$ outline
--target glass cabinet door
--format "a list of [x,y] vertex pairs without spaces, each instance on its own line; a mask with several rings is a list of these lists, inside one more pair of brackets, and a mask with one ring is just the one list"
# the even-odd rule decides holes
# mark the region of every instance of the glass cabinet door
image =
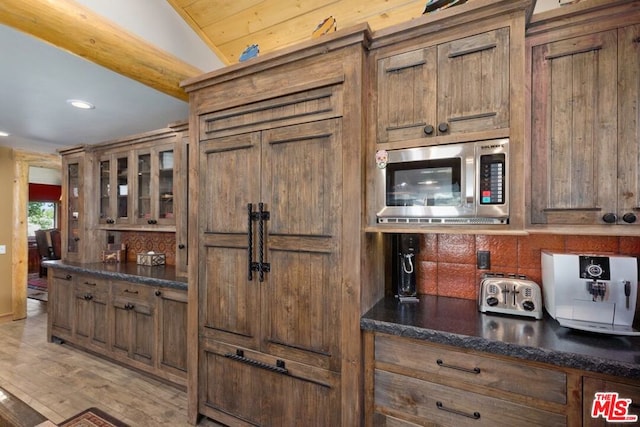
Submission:
[[68,198],[67,227],[67,253],[78,253],[80,234],[80,210],[81,206],[80,201],[80,167],[79,163],[70,163],[67,167],[68,180],[67,184],[68,192],[67,200]]
[[157,194],[158,198],[158,219],[174,219],[173,189],[174,183],[173,177],[174,173],[174,155],[173,150],[167,150],[158,152],[159,174],[158,172],[159,180],[158,182],[159,190]]
[[120,222],[126,222],[129,216],[128,211],[129,184],[128,171],[128,157],[119,157],[116,159],[117,165],[117,180],[117,221]]
[[[138,164],[137,191],[137,205],[138,219],[140,220],[153,221],[152,215],[151,196],[151,153],[143,153],[138,155],[137,160]],[[151,224],[154,222],[148,222]]]
[[111,196],[111,160],[101,160],[100,165],[100,222],[109,222],[111,215],[111,206],[110,202]]

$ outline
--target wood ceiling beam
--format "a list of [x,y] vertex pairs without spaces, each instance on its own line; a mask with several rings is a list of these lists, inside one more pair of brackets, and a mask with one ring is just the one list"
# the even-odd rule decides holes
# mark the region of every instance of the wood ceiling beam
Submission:
[[158,48],[100,16],[72,0],[1,0],[0,5],[0,23],[19,30],[104,67],[178,99],[187,100],[188,96],[180,86],[180,82],[204,73],[197,68]]

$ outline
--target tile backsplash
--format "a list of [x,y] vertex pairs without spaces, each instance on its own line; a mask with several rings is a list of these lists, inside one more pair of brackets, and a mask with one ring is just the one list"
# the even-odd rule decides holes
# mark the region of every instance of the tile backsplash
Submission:
[[[417,285],[418,293],[472,299],[476,299],[481,276],[488,271],[495,272],[523,274],[541,285],[541,249],[562,252],[601,253],[622,254],[640,257],[640,237],[594,236],[535,234],[524,236],[473,235],[454,234],[423,234],[418,256]],[[490,251],[490,270],[480,270],[476,268],[476,254],[479,250]]]
[[176,240],[175,233],[167,232],[140,232],[133,231],[129,232],[122,232],[120,235],[120,242],[126,244],[127,248],[127,262],[137,263],[137,253],[152,251],[165,254],[166,258],[165,263],[168,265],[175,265]]

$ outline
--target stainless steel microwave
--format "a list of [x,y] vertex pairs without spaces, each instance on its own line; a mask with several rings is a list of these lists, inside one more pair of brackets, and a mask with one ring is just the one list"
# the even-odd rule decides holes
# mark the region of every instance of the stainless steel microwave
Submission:
[[377,217],[378,223],[427,224],[507,224],[509,219],[509,139],[499,139],[383,151],[376,153],[377,172],[375,184],[379,206]]

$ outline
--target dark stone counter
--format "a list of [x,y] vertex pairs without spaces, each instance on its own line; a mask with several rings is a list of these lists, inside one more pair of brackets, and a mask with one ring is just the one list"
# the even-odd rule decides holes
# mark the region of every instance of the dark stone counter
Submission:
[[133,263],[76,263],[56,260],[58,261],[45,261],[41,264],[48,268],[52,268],[74,273],[94,275],[94,276],[109,279],[122,280],[146,285],[157,286],[186,290],[187,288],[187,278],[176,277],[176,271],[174,266],[144,266]]
[[476,301],[452,298],[422,295],[418,303],[400,303],[396,298],[384,298],[360,319],[362,329],[442,344],[572,368],[640,380],[640,337],[616,336],[585,332],[565,328],[546,314],[542,321],[525,317],[480,313]]

